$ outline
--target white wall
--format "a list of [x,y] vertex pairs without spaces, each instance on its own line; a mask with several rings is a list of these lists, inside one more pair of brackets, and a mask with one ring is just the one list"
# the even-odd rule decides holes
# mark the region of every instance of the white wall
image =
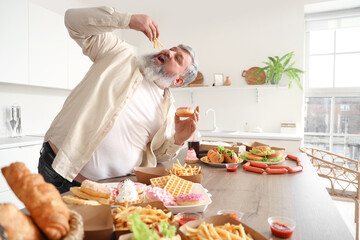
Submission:
[[[265,0],[237,1],[233,0],[213,1],[200,0],[196,1],[184,0],[179,2],[159,0],[151,1],[108,0],[104,1],[96,0],[90,1],[80,0],[76,1],[70,0],[59,1],[51,0],[31,0],[34,2],[63,14],[67,8],[106,5],[113,6],[120,10],[135,13],[144,13],[153,17],[159,23],[161,32],[160,39],[166,48],[182,43],[192,46],[197,52],[201,71],[205,78],[206,84],[212,85],[213,79],[213,73],[221,72],[230,77],[234,86],[240,87],[247,85],[241,75],[242,71],[254,66],[259,66],[268,56],[281,55],[291,51],[295,51],[296,67],[302,68],[304,56],[304,31],[303,12],[305,0],[277,0],[269,1]],[[295,121],[302,130],[302,120],[303,96],[301,91],[295,87],[291,89],[268,89],[260,90],[260,103],[256,103],[254,89],[203,92],[194,94],[194,103],[190,102],[189,94],[184,92],[178,92],[174,94],[177,106],[200,105],[201,109],[201,116],[200,129],[211,129],[212,119],[204,115],[206,109],[212,106],[217,112],[218,124],[220,128],[228,130],[241,130],[244,123],[248,122],[250,127],[261,126],[265,131],[278,132],[280,122],[287,121]],[[9,134],[9,129],[6,109],[14,103],[18,103],[23,106],[24,133],[44,133],[59,110],[69,92],[65,90],[48,89],[4,84],[0,84],[0,136],[5,136]],[[152,45],[141,33],[130,30],[124,30],[122,34],[125,40],[138,47],[138,53],[147,53],[153,51]]]

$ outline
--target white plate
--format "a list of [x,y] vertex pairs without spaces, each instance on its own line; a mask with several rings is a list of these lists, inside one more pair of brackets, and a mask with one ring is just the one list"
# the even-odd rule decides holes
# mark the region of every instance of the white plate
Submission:
[[204,194],[206,199],[206,203],[204,204],[195,205],[181,206],[166,206],[166,208],[170,210],[173,214],[176,214],[180,212],[204,212],[207,208],[212,202],[210,193],[208,193],[208,190],[204,188],[201,184],[197,183],[194,183],[193,186],[191,193]]
[[245,160],[248,162],[255,162],[264,163],[268,165],[272,165],[281,163],[285,161],[285,159],[282,160],[277,162],[266,162],[262,161],[250,160]]
[[[202,160],[200,161],[211,166],[216,167],[221,167],[225,168],[226,167],[226,163],[225,162],[221,163],[216,163],[208,162],[203,160],[203,159],[208,157],[205,157],[207,156],[203,157],[199,160]],[[236,164],[238,165],[242,163],[243,161],[241,158],[241,162],[237,163]]]

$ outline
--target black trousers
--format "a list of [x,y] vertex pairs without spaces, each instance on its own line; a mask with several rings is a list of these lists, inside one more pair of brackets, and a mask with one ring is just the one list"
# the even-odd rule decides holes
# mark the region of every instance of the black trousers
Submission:
[[53,162],[56,155],[55,154],[50,146],[48,142],[45,142],[40,152],[40,155],[38,167],[38,172],[44,177],[45,181],[51,183],[58,189],[60,193],[63,193],[69,191],[70,187],[81,186],[81,184],[75,180],[71,182],[64,178],[55,171],[51,166]]

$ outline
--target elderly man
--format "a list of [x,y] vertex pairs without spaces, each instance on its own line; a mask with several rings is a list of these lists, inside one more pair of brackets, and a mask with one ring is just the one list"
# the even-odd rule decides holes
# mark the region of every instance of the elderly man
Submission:
[[[71,186],[79,186],[84,179],[98,180],[120,176],[124,176],[130,173],[135,166],[156,166],[157,162],[167,161],[175,157],[178,151],[184,143],[195,132],[199,116],[199,107],[197,107],[193,116],[186,119],[181,119],[175,115],[175,110],[169,87],[177,87],[186,85],[193,81],[197,74],[197,61],[193,51],[189,46],[181,45],[155,54],[137,58],[129,46],[113,34],[112,30],[130,28],[144,33],[153,42],[159,35],[158,25],[149,17],[145,15],[133,15],[121,13],[112,8],[106,7],[99,8],[71,9],[65,13],[65,23],[71,37],[82,47],[83,53],[93,61],[93,65],[78,86],[70,93],[61,110],[52,123],[46,134],[44,143],[40,156],[38,170],[44,176],[45,180],[54,184],[61,193],[68,191]],[[175,133],[172,135],[172,128],[175,119]]]

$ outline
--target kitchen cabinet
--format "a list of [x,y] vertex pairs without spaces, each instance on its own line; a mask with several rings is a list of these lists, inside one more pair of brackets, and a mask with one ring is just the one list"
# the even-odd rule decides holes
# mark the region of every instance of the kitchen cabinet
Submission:
[[0,81],[4,82],[20,84],[28,84],[28,0],[14,0],[8,1],[2,0],[0,3],[0,27],[1,31],[0,44],[0,64],[1,74]]
[[59,88],[68,88],[67,63],[67,42],[68,34],[65,26],[63,16],[31,2],[29,2],[29,81],[30,85]]
[[86,56],[82,53],[82,50],[80,46],[72,39],[68,35],[67,40],[68,38],[68,87],[69,89],[73,89],[84,77],[88,71],[92,64],[92,61]]
[[[37,167],[38,163],[39,156],[39,152],[41,148],[41,144],[36,145],[21,147],[17,147],[6,149],[0,149],[0,168],[7,166],[14,162],[21,162],[25,163],[32,173],[38,173]],[[21,202],[11,190],[2,174],[0,174],[0,203],[13,203],[16,207],[20,209],[24,207],[23,203]]]

